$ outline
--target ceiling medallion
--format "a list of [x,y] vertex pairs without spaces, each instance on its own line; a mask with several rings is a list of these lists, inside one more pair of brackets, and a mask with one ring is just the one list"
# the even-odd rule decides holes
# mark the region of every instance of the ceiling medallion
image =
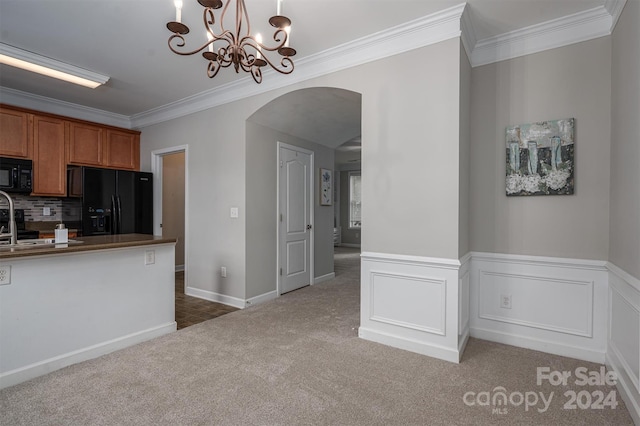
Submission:
[[[280,0],[277,0],[277,14],[269,19],[270,25],[275,28],[273,39],[276,45],[272,47],[263,44],[261,34],[251,35],[251,28],[244,0],[227,0],[225,4],[222,0],[197,0],[204,7],[203,18],[207,41],[195,50],[182,50],[186,43],[184,36],[190,32],[189,28],[181,22],[182,0],[175,0],[176,12],[176,21],[167,23],[167,28],[173,33],[168,40],[168,44],[171,51],[179,55],[192,55],[203,51],[202,56],[208,61],[207,74],[209,78],[215,77],[221,68],[233,66],[237,74],[241,70],[250,73],[256,83],[262,83],[262,67],[268,65],[273,69],[283,74],[289,74],[295,69],[291,58],[297,51],[289,46],[291,22],[289,18],[280,15]],[[230,4],[234,2],[236,6],[235,25],[235,31],[225,29],[224,23],[226,14]],[[222,8],[221,14],[216,19],[216,12]],[[276,52],[281,56],[269,57],[276,55],[272,52]]]

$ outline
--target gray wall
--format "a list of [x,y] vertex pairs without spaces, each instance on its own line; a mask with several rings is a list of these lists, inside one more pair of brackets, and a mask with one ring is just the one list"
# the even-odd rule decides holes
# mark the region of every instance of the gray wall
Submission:
[[470,125],[471,103],[471,66],[465,51],[461,44],[460,49],[460,80],[459,135],[459,192],[458,196],[459,200],[459,215],[458,256],[461,257],[465,255],[469,252],[470,222],[470,171],[469,167],[470,161]]
[[[265,165],[253,154],[255,147],[246,137],[246,121],[255,111],[282,94],[305,87],[336,87],[362,93],[362,140],[363,212],[362,247],[365,251],[458,259],[459,177],[459,134],[460,43],[458,38],[309,80],[204,111],[141,129],[141,168],[150,170],[151,150],[185,144],[189,146],[188,174],[189,180],[188,242],[189,266],[187,277],[190,286],[204,290],[244,299],[258,293],[262,288],[247,287],[247,234],[256,230],[255,224],[246,222],[247,199],[255,196],[254,189],[247,190],[247,167],[269,167],[272,157],[264,157]],[[229,219],[229,209],[232,205],[240,208],[239,219]],[[219,266],[227,266],[228,278],[220,278]]]
[[[151,150],[188,144],[188,162],[186,166],[188,179],[187,197],[189,202],[186,218],[188,229],[188,270],[185,277],[189,286],[203,290],[244,300],[245,296],[245,136],[245,121],[249,114],[246,110],[254,110],[259,107],[253,99],[236,102],[144,128],[141,135],[141,170],[151,170]],[[230,207],[239,207],[239,219],[230,218]],[[227,266],[227,279],[220,276],[220,266]]]
[[314,259],[314,276],[319,277],[333,272],[333,207],[319,205],[318,184],[319,168],[333,169],[334,151],[330,148],[282,133],[261,125],[248,121],[246,125],[247,144],[246,159],[246,233],[247,237],[246,256],[247,268],[246,272],[247,298],[253,297],[276,290],[277,266],[277,141],[300,147],[314,152]]
[[615,29],[612,44],[612,112],[611,163],[611,188],[610,241],[609,260],[616,265],[640,280],[640,138],[638,130],[638,123],[640,116],[640,32],[640,1],[628,1]]
[[[472,69],[471,152],[470,170],[471,176],[471,250],[475,251],[607,260],[609,248],[609,198],[611,82],[611,38],[604,37],[598,39],[523,57],[479,67]],[[576,118],[575,173],[575,195],[566,196],[506,197],[505,192],[505,128],[510,125],[571,117]]]
[[[363,85],[362,159],[363,207],[362,251],[458,259],[459,165],[459,126],[460,44],[458,38],[447,41],[374,63],[370,66],[364,67],[352,76],[353,84]],[[416,66],[415,60],[422,60],[421,66]]]

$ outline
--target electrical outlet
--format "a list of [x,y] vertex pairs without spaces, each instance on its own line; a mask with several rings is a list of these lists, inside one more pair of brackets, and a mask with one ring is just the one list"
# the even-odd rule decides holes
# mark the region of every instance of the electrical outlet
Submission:
[[155,250],[149,250],[145,252],[145,265],[150,265],[155,263]]
[[506,309],[511,309],[512,307],[512,295],[510,294],[501,294],[500,297],[500,307]]
[[11,266],[9,265],[0,265],[0,285],[7,285],[11,283]]
[[51,214],[51,212],[50,207],[43,207],[43,216],[50,216]]
[[225,277],[226,279],[227,275],[227,268],[223,266],[222,266],[220,270],[221,276],[221,277]]

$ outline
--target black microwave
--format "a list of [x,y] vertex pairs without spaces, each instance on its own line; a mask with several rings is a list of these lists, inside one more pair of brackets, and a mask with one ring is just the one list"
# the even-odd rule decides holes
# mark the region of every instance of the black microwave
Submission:
[[32,161],[30,160],[0,157],[0,190],[7,192],[28,194],[32,192]]

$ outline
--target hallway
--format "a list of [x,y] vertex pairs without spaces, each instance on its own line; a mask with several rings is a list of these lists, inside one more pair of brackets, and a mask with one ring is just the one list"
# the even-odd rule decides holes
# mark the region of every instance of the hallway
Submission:
[[[184,271],[175,272],[175,319],[177,323],[178,330],[239,310],[231,306],[186,295],[184,291]],[[360,270],[360,248],[335,247],[334,256],[334,269],[336,277],[345,274],[359,274]]]

